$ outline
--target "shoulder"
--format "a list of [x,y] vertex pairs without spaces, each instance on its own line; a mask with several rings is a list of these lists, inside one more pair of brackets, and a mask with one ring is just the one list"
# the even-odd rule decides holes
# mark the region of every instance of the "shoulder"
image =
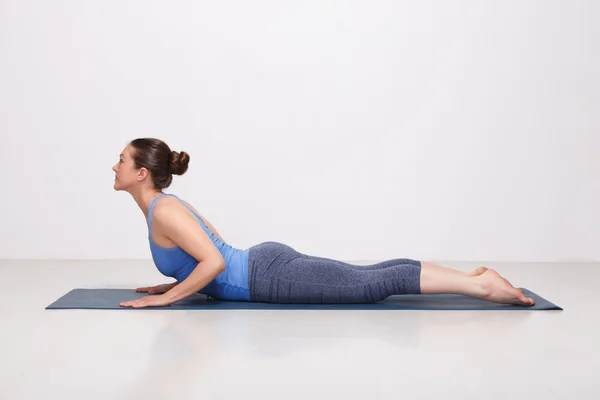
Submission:
[[153,209],[153,219],[163,223],[185,215],[186,215],[186,209],[184,205],[176,198],[172,196],[164,196],[155,201]]
[[156,200],[153,209],[153,214],[157,215],[159,214],[163,214],[167,211],[177,208],[178,205],[181,205],[181,202],[176,198],[172,196],[163,196]]

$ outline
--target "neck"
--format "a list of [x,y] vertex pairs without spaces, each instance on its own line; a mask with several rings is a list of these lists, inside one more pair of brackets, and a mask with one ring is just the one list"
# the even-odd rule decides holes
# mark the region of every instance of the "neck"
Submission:
[[141,210],[146,218],[147,220],[150,205],[152,201],[163,193],[163,192],[157,189],[141,189],[138,191],[130,192],[130,193]]

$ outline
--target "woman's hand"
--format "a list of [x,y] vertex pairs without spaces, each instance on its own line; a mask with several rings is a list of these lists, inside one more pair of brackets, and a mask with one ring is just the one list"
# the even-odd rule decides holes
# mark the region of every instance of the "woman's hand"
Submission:
[[155,286],[149,287],[144,287],[138,288],[137,287],[136,292],[138,292],[153,294],[162,294],[167,292],[180,283],[178,282],[173,282],[175,283],[167,284],[163,284]]
[[168,306],[170,303],[165,296],[161,295],[154,296],[146,296],[136,300],[128,301],[120,303],[120,306],[125,307],[141,308],[150,307],[157,307]]

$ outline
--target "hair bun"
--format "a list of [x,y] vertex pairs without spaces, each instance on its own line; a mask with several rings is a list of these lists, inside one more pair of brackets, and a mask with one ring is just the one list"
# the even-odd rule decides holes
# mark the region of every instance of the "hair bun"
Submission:
[[190,158],[189,154],[185,152],[180,152],[172,151],[170,159],[170,170],[172,174],[178,175],[182,175],[187,171]]

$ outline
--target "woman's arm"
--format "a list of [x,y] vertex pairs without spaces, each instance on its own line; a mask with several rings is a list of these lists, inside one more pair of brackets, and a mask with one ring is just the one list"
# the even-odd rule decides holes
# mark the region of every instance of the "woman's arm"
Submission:
[[153,221],[164,235],[200,262],[188,277],[163,295],[171,303],[178,301],[201,290],[226,268],[223,257],[210,238],[197,222],[194,217],[190,215],[182,204],[177,199],[165,198],[162,203],[155,206],[153,217]]
[[176,302],[198,292],[207,285],[219,274],[225,269],[225,262],[221,254],[210,238],[194,218],[177,199],[165,198],[155,204],[152,223],[161,233],[196,259],[198,264],[187,278],[163,294],[157,299],[155,304],[166,305]]
[[189,296],[198,292],[207,285],[218,275],[225,270],[224,265],[209,262],[205,260],[200,262],[194,269],[190,275],[180,284],[176,286],[162,295],[165,299],[167,305],[181,300]]

